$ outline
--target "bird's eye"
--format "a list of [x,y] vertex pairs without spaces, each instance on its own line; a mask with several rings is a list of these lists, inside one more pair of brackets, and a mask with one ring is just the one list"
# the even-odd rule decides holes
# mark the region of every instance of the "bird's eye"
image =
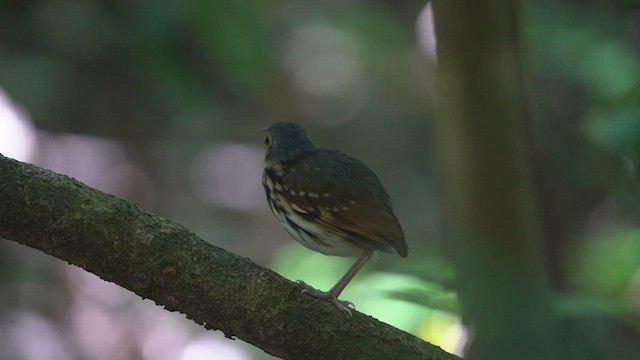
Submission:
[[270,134],[266,134],[265,138],[264,139],[265,145],[269,148],[271,147],[272,143],[271,135]]

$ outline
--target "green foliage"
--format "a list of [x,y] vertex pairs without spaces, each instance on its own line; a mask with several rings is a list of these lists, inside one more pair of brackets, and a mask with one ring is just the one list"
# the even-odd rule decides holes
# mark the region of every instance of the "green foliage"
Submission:
[[640,260],[640,230],[636,229],[614,231],[591,238],[578,248],[576,262],[572,276],[577,288],[592,294],[605,297],[615,298],[626,301],[631,301],[640,285],[638,275]]

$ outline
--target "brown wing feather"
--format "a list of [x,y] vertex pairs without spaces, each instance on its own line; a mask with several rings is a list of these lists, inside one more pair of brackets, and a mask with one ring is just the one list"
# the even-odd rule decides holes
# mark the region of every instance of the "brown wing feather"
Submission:
[[[393,248],[403,257],[407,255],[407,248],[402,230],[397,219],[393,213],[389,198],[375,174],[359,161],[341,153],[324,150],[331,154],[321,153],[314,154],[320,157],[319,161],[305,161],[298,166],[291,164],[282,179],[287,188],[283,193],[289,201],[295,204],[300,215],[339,235],[363,248],[388,252]],[[330,155],[331,161],[323,161],[323,155]],[[335,166],[337,162],[347,163],[339,166]],[[312,168],[309,164],[316,164]]]
[[406,246],[404,242],[404,236],[395,216],[387,211],[381,211],[377,209],[368,208],[367,213],[360,213],[357,208],[352,211],[347,210],[338,212],[324,211],[320,211],[320,217],[317,221],[323,227],[359,244],[362,248],[369,248],[375,250],[380,250],[389,252],[392,247],[402,256],[406,256]]

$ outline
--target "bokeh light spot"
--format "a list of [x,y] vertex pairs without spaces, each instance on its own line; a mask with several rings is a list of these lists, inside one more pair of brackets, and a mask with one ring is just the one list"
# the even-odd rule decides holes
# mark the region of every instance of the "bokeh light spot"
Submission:
[[252,145],[237,143],[225,143],[204,148],[193,162],[191,169],[191,182],[194,192],[205,201],[213,205],[241,210],[250,210],[262,204],[264,194],[260,183],[264,153],[264,149]]
[[0,87],[0,153],[6,156],[22,161],[30,162],[36,143],[36,132],[25,111],[19,108],[16,104],[12,102],[8,95]]

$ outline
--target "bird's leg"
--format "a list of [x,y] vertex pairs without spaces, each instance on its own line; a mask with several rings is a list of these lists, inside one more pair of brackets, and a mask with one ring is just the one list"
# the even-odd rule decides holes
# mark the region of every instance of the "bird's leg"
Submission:
[[356,307],[351,302],[347,301],[338,300],[338,297],[345,288],[367,261],[372,257],[373,251],[371,250],[365,250],[336,284],[327,292],[321,291],[310,286],[302,281],[296,281],[304,288],[302,292],[314,297],[328,299],[339,309],[346,312],[351,316],[350,306]]

